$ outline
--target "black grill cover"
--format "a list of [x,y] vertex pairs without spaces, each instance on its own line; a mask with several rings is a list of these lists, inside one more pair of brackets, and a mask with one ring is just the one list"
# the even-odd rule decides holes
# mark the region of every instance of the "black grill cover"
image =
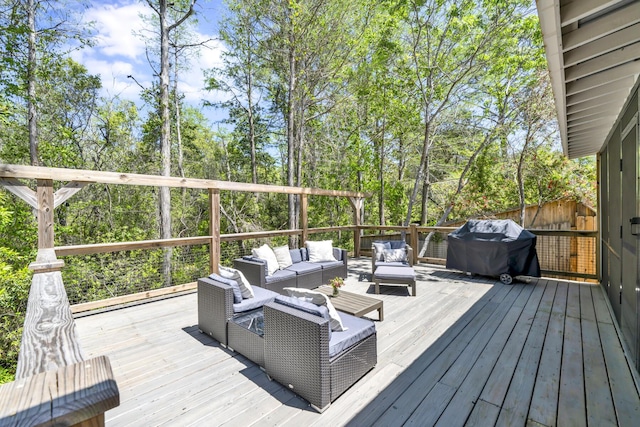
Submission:
[[540,277],[540,269],[536,249],[536,235],[526,230],[511,220],[469,220],[466,224],[449,234],[447,252],[446,267],[480,275],[496,276],[506,273],[512,276],[522,275],[536,277]]

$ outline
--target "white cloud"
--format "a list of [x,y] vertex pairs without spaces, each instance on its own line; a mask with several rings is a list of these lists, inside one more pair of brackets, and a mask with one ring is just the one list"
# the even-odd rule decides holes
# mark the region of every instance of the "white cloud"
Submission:
[[[190,66],[185,70],[181,72],[179,85],[179,89],[185,96],[185,101],[195,104],[200,102],[204,98],[213,101],[218,101],[222,99],[221,94],[204,91],[204,71],[216,67],[222,66],[222,55],[225,49],[221,42],[214,40],[207,41],[206,47],[201,48],[198,56],[190,60]],[[199,34],[199,40],[204,41],[210,39],[204,35]]]
[[[137,35],[144,31],[145,24],[139,15],[149,15],[153,12],[142,2],[127,0],[96,0],[91,7],[84,12],[84,20],[94,23],[96,37],[94,46],[73,53],[73,59],[85,66],[90,74],[102,76],[103,94],[108,97],[116,96],[134,101],[140,105],[140,85],[149,89],[156,79],[146,57],[144,41]],[[206,47],[200,48],[198,54],[191,58],[189,66],[180,72],[179,90],[185,95],[185,102],[198,107],[204,98],[212,102],[226,99],[226,94],[217,92],[211,93],[204,91],[204,70],[222,65],[222,55],[224,47],[213,34],[204,34],[213,31],[217,23],[205,24],[206,18],[212,19],[219,15],[218,11],[221,7],[218,1],[213,1],[213,7],[199,10],[206,15],[198,29],[189,33],[193,41],[206,42]]]
[[132,59],[137,62],[144,58],[145,47],[144,42],[138,35],[144,30],[144,24],[140,17],[141,14],[149,14],[149,9],[144,7],[142,3],[116,3],[112,4],[103,4],[95,5],[85,13],[86,20],[94,23],[97,35],[95,49],[105,56],[119,56]]

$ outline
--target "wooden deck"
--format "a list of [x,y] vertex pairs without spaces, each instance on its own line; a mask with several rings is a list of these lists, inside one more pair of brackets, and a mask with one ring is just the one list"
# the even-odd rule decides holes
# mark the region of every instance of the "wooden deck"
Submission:
[[[121,405],[106,413],[107,425],[140,425],[319,426],[338,425],[361,426],[439,425],[574,426],[637,426],[640,418],[640,398],[602,290],[598,285],[542,279],[508,286],[487,278],[469,277],[432,266],[417,265],[418,297],[409,296],[407,287],[382,286],[380,299],[384,300],[385,321],[376,322],[378,334],[378,365],[321,414],[312,411],[304,401],[278,383],[269,381],[265,373],[247,359],[220,347],[216,341],[197,331],[196,293],[76,319],[81,343],[87,356],[109,355],[121,395]],[[345,290],[374,296],[372,282],[358,282],[358,274],[369,271],[369,259],[352,260]]]

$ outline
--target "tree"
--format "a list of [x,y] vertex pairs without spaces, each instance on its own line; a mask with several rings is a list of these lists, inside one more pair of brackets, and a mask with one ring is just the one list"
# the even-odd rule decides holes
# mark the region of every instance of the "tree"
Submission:
[[[169,49],[170,33],[187,20],[194,12],[194,6],[197,0],[167,2],[167,0],[157,0],[159,1],[146,0],[149,6],[157,16],[160,51],[159,94],[160,137],[161,165],[160,171],[162,176],[171,176],[171,146],[170,131],[171,127],[169,97],[169,72],[170,68],[169,57]],[[159,187],[160,236],[163,239],[168,239],[172,237],[170,188],[166,187]],[[171,249],[165,250],[164,274],[165,280],[170,281],[171,273]],[[174,12],[178,16],[170,22],[170,12]]]
[[7,30],[0,39],[5,46],[1,49],[6,55],[2,61],[6,67],[0,80],[5,86],[9,95],[24,100],[26,107],[26,120],[28,131],[30,162],[33,166],[41,164],[38,135],[39,103],[38,86],[45,81],[48,67],[65,56],[67,51],[59,50],[63,45],[67,50],[70,42],[71,50],[90,43],[88,38],[91,27],[81,27],[74,12],[80,8],[66,8],[58,2],[43,0],[16,0],[2,16],[4,22],[2,26]]
[[262,150],[267,140],[269,127],[267,122],[260,113],[264,110],[260,106],[263,96],[263,86],[267,79],[265,65],[265,59],[261,57],[262,46],[265,42],[263,33],[259,32],[259,24],[260,14],[256,4],[244,0],[229,2],[228,7],[231,14],[222,21],[220,32],[221,39],[229,49],[223,53],[224,68],[217,70],[211,70],[208,76],[207,90],[221,90],[227,93],[232,98],[215,106],[229,109],[230,117],[229,122],[245,132],[250,156],[251,182],[258,183],[258,171],[257,152]]
[[[555,111],[552,104],[547,101],[552,98],[550,81],[547,72],[542,72],[534,83],[520,92],[522,102],[519,109],[520,113],[518,118],[520,127],[523,132],[523,143],[520,149],[520,155],[516,157],[517,171],[517,181],[520,215],[520,225],[525,227],[525,214],[527,202],[525,191],[525,180],[527,164],[526,160],[535,155],[542,144],[548,145],[554,135],[557,136],[556,129],[552,124],[555,116]],[[541,207],[543,199],[539,197],[537,206]]]
[[[429,154],[434,142],[433,137],[439,116],[468,93],[470,82],[481,73],[486,61],[485,55],[498,36],[515,14],[517,4],[505,4],[501,2],[487,2],[480,5],[472,1],[433,1],[419,2],[411,1],[405,49],[409,52],[410,58],[405,66],[417,89],[416,95],[421,105],[421,114],[423,127],[420,160],[408,206],[405,225],[411,222],[413,207],[418,195],[418,191],[422,185],[429,186],[429,179],[425,180],[425,174],[428,169]],[[428,189],[423,193],[428,196]]]

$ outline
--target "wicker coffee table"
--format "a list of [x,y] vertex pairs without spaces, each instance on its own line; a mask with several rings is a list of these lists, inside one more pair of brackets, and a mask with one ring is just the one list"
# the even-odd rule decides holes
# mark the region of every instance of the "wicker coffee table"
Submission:
[[383,321],[383,301],[370,297],[346,291],[340,290],[338,296],[332,296],[333,291],[332,286],[324,285],[317,288],[316,290],[326,295],[330,296],[332,304],[337,310],[359,317],[374,310],[378,310],[379,321]]

